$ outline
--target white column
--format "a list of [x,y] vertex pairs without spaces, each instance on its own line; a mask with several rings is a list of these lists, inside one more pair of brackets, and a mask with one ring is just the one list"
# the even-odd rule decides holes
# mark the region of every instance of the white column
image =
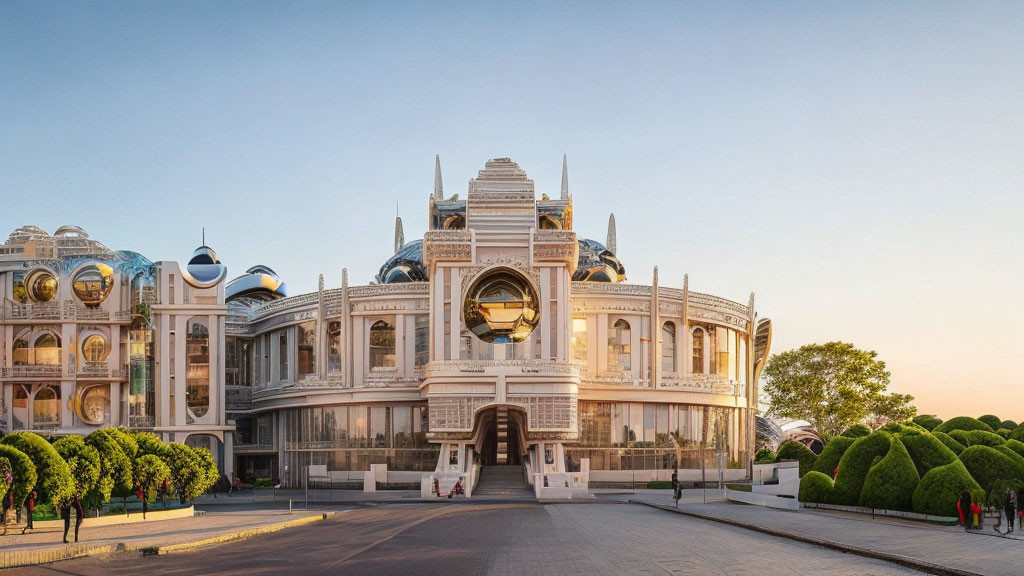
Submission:
[[462,325],[462,321],[461,310],[462,306],[461,281],[461,269],[454,267],[449,269],[451,276],[451,302],[450,319],[451,331],[450,342],[452,359],[459,359],[460,340]]

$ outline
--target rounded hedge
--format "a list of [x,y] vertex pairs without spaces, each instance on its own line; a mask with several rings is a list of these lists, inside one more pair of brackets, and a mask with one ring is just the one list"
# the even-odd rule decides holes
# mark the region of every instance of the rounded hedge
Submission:
[[[16,504],[21,503],[36,484],[38,479],[35,465],[29,456],[14,446],[4,444],[0,444],[0,457],[5,458],[10,464],[14,488],[14,499]],[[0,496],[6,495],[6,490]]]
[[810,471],[801,479],[798,498],[800,502],[825,503],[830,503],[833,489],[833,482],[831,477],[825,474],[814,471]]
[[162,458],[155,454],[143,454],[135,460],[133,468],[135,483],[144,490],[144,497],[148,500],[153,500],[156,496],[160,487],[165,480],[169,482],[171,478],[171,473],[169,468]]
[[1018,440],[1019,441],[1024,442],[1024,424],[1020,424],[1013,430],[1010,436],[1010,439]]
[[776,456],[776,462],[780,462],[786,460],[795,460],[799,461],[799,473],[801,477],[813,468],[817,457],[813,452],[801,443],[793,441],[787,441],[780,446]]
[[859,501],[859,506],[877,509],[911,511],[913,495],[920,478],[912,458],[898,437],[894,437],[887,455],[870,469],[863,485]]
[[858,504],[864,482],[872,466],[887,455],[891,446],[893,437],[889,433],[882,431],[877,431],[866,437],[858,439],[844,454],[840,460],[838,473],[834,484],[833,497],[833,503],[852,506]]
[[1008,456],[1018,464],[1019,466],[1024,467],[1024,457],[1008,447],[1004,445],[995,447],[995,449],[1004,454]]
[[980,445],[994,447],[1003,445],[1006,440],[997,434],[980,430],[973,430],[969,431],[959,430],[953,430],[948,434],[956,441],[966,446]]
[[921,426],[927,430],[931,431],[944,421],[933,415],[919,415],[912,419],[913,422]]
[[132,463],[109,428],[97,429],[85,437],[85,442],[96,449],[100,456],[101,462],[99,481],[87,497],[87,502],[90,508],[97,508],[105,502],[109,500],[112,494],[130,495],[134,483],[133,476]]
[[978,420],[984,423],[989,426],[992,430],[996,430],[1002,426],[1002,420],[998,417],[994,415],[989,414],[978,417]]
[[70,469],[67,464],[50,443],[40,436],[30,432],[17,432],[0,437],[0,443],[14,447],[21,451],[30,458],[35,466],[37,477],[35,488],[39,494],[38,502],[50,502],[58,506],[70,501],[74,494],[74,485]]
[[954,430],[983,430],[989,432],[994,431],[991,427],[977,419],[974,418],[961,416],[950,419],[940,424],[933,429],[933,432],[939,432],[948,433]]
[[1019,425],[1012,420],[1004,420],[1001,424],[1001,428],[1007,429],[1011,431],[1015,429]]
[[906,434],[899,437],[912,459],[919,476],[923,476],[933,468],[945,465],[957,460],[956,453],[942,442],[937,436],[929,433],[921,433],[917,434]]
[[934,436],[947,447],[957,455],[963,452],[966,447],[945,433],[932,431]]
[[856,442],[855,438],[843,436],[838,436],[832,438],[827,441],[820,455],[818,455],[812,470],[827,475],[831,480],[843,455],[847,450],[851,446]]
[[983,503],[985,492],[972,477],[962,462],[957,460],[946,465],[934,468],[922,477],[914,492],[912,500],[912,510],[918,513],[939,516],[958,516],[956,505],[963,491],[970,492],[974,501]]
[[164,442],[159,437],[152,433],[140,431],[132,434],[134,440],[137,446],[136,459],[140,458],[145,455],[150,454],[163,458],[167,456],[168,451]]
[[754,463],[757,464],[770,464],[775,462],[776,454],[767,448],[756,451]]
[[86,444],[81,436],[75,435],[71,435],[60,438],[52,446],[68,465],[72,476],[74,494],[80,498],[85,497],[95,487],[100,475],[100,457],[95,448]]
[[1024,465],[1019,464],[1016,460],[994,448],[981,445],[967,447],[960,456],[960,460],[974,479],[986,492],[990,491],[994,483],[999,480],[1011,480],[1024,479]]
[[842,432],[841,436],[851,438],[859,438],[867,436],[872,433],[872,429],[865,424],[859,423],[851,426]]
[[1016,440],[1010,439],[1005,444],[1006,447],[1024,457],[1024,442]]

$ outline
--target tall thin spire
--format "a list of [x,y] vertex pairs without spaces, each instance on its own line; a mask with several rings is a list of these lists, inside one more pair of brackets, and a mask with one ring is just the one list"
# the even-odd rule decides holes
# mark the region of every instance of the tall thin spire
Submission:
[[561,193],[560,198],[564,200],[569,198],[568,180],[567,167],[567,158],[566,154],[563,154],[562,176],[561,187]]
[[613,253],[617,252],[616,229],[614,212],[609,216],[607,233],[605,247]]
[[434,187],[434,198],[437,200],[443,200],[443,187],[439,155],[435,155],[435,164]]
[[396,216],[395,222],[394,245],[394,249],[395,253],[399,252],[404,246],[405,242],[403,226],[402,220],[400,216]]

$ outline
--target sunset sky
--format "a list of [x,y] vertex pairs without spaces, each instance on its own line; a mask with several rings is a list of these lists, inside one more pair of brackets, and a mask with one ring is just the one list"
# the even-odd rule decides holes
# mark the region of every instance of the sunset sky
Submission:
[[775,322],[774,351],[838,339],[877,351],[892,371],[892,390],[913,394],[920,412],[1024,420],[1024,384],[1020,368],[1024,337],[1024,231],[1024,3],[828,2],[665,4],[431,3],[50,3],[9,1],[0,6],[0,237],[27,223],[49,230],[75,223],[112,248],[136,250],[152,259],[186,260],[205,235],[234,275],[259,262],[277,270],[295,294],[313,290],[320,272],[333,288],[347,266],[353,283],[368,283],[390,253],[396,204],[410,240],[425,231],[435,154],[440,154],[446,194],[460,193],[489,157],[511,156],[534,179],[539,193],[558,195],[562,154],[567,153],[576,232],[603,242],[609,212],[616,213],[619,252],[631,282],[648,284],[656,264],[663,284],[679,287],[688,272],[691,288],[744,302],[755,291],[759,313]]

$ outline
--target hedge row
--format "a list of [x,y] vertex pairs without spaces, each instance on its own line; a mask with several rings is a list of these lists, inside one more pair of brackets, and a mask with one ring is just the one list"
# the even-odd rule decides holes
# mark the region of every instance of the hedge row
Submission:
[[801,443],[793,441],[787,441],[780,446],[776,456],[775,462],[780,462],[786,460],[795,460],[799,461],[799,474],[801,477],[812,470],[817,457],[813,452]]

